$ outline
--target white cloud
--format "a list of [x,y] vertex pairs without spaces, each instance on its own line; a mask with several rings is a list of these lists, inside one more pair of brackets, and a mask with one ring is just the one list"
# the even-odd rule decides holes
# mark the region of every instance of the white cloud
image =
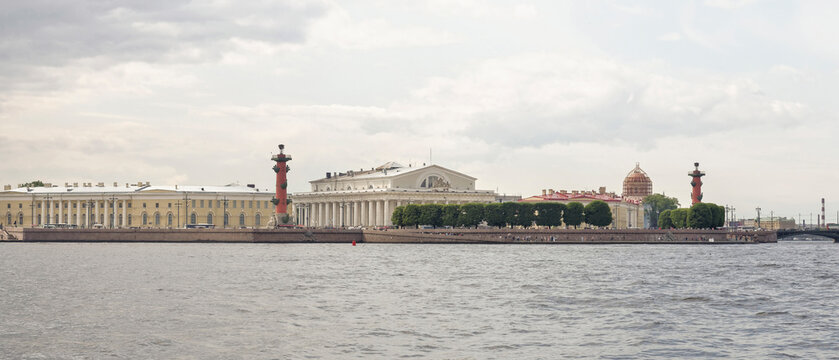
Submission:
[[663,41],[672,42],[681,40],[681,34],[677,32],[672,32],[661,35],[657,38],[659,41]]
[[705,0],[704,3],[705,6],[727,9],[735,9],[745,7],[757,3],[757,0]]
[[429,46],[436,46],[450,44],[457,41],[456,37],[450,33],[423,26],[396,25],[387,20],[381,18],[356,20],[346,11],[340,8],[334,8],[328,15],[314,24],[311,33],[311,40],[314,45],[320,45],[335,46],[340,48],[365,50],[381,48]]

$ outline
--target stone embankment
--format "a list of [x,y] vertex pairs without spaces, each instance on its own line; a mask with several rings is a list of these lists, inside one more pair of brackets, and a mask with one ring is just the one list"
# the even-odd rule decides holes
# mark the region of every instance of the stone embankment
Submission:
[[532,229],[419,229],[410,230],[364,231],[364,242],[393,243],[534,243],[557,244],[733,244],[778,242],[774,231],[731,232],[723,230],[608,230]]
[[526,243],[549,244],[733,244],[777,242],[776,233],[771,231],[731,232],[720,230],[579,230],[557,229],[411,229],[394,230],[286,229],[70,229],[8,228],[2,241],[53,242],[174,242],[187,243],[191,242],[246,243],[349,243],[353,242],[382,243],[438,243],[521,244]]

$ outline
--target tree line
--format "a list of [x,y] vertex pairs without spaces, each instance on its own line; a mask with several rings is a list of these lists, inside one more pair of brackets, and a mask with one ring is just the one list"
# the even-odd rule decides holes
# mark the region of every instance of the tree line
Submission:
[[400,206],[395,208],[391,218],[393,225],[403,227],[409,227],[423,225],[438,227],[444,226],[455,227],[476,227],[485,221],[488,226],[499,227],[510,227],[519,226],[526,228],[536,225],[549,227],[560,226],[564,224],[575,228],[583,223],[599,227],[606,226],[612,223],[612,213],[607,203],[597,200],[584,206],[578,202],[571,202],[567,204],[548,202],[538,202],[534,203],[518,202],[493,203],[487,204],[480,203],[456,204],[411,204]]
[[710,203],[697,203],[688,208],[669,209],[661,211],[658,220],[658,226],[663,229],[674,228],[678,229],[687,228],[694,228],[698,229],[723,227],[725,223],[725,207]]

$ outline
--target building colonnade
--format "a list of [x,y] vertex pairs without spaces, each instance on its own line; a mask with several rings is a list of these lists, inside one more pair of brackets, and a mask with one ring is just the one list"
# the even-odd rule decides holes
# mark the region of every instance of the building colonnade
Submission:
[[327,199],[321,200],[312,199],[304,201],[298,200],[294,202],[295,224],[308,227],[360,227],[383,226],[392,226],[391,216],[396,207],[411,204],[463,204],[476,202],[487,203],[486,199],[462,200],[439,200],[417,199],[380,199],[332,200]]

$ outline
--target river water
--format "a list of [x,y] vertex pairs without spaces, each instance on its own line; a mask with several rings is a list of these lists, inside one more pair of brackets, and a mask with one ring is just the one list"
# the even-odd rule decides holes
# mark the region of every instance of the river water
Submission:
[[558,358],[651,359],[735,357],[740,358],[839,358],[839,245],[826,242],[784,242],[758,245],[484,245],[208,244],[0,243],[0,358],[17,359],[357,359],[429,358],[434,359],[554,359]]

